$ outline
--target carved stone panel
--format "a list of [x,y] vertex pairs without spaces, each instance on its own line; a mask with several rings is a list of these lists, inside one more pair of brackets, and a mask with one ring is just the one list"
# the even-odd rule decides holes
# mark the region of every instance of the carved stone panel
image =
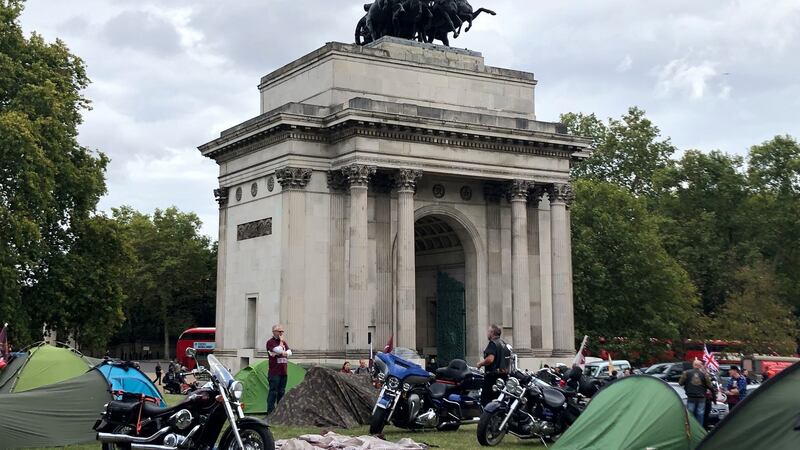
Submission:
[[266,218],[260,220],[237,225],[237,240],[240,241],[271,235],[272,233],[272,218]]

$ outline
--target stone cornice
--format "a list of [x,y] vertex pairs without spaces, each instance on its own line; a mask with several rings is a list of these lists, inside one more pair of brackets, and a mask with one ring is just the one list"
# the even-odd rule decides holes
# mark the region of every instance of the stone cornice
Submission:
[[[330,145],[356,137],[376,138],[450,146],[500,152],[529,154],[557,158],[570,159],[576,154],[583,154],[591,147],[588,140],[558,132],[560,125],[513,118],[469,113],[374,101],[367,99],[353,99],[346,105],[331,108],[299,104],[289,104],[223,132],[221,137],[199,147],[203,155],[221,162],[289,140],[307,141]],[[466,122],[458,118],[469,118]]]

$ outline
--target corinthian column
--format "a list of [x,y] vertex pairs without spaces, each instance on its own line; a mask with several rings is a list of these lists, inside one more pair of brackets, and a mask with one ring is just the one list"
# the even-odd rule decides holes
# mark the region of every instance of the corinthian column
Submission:
[[350,212],[350,262],[348,279],[349,283],[349,294],[347,306],[348,332],[347,352],[365,352],[368,348],[368,338],[370,319],[370,312],[368,294],[368,217],[367,213],[368,203],[368,187],[370,177],[376,173],[376,167],[363,165],[352,165],[342,169],[349,182],[351,199]]
[[227,245],[227,209],[229,192],[229,188],[225,187],[221,187],[214,190],[214,194],[219,206],[218,244],[217,267],[216,306],[216,324],[222,332],[216,333],[216,348],[221,349],[225,349],[225,338],[224,331],[229,328],[225,321],[225,305],[226,301],[225,288],[225,276]]
[[397,346],[416,350],[416,324],[415,249],[414,226],[414,198],[416,182],[422,175],[422,171],[409,169],[400,169],[396,175],[396,184],[398,196],[397,273],[397,314],[396,321],[398,333],[397,340]]
[[553,328],[554,332],[554,356],[571,356],[575,353],[574,332],[574,325],[571,270],[569,266],[571,258],[570,253],[569,233],[566,207],[573,194],[571,186],[567,184],[556,184],[551,186],[549,194],[551,206],[552,265]]
[[282,212],[281,247],[282,266],[281,270],[280,321],[284,323],[292,337],[293,347],[300,349],[308,348],[304,340],[306,335],[305,310],[305,276],[306,272],[305,255],[305,245],[306,201],[305,188],[308,184],[312,175],[312,169],[306,168],[287,167],[276,170],[276,177],[282,188]]
[[512,208],[512,278],[513,300],[513,346],[517,353],[530,353],[531,345],[530,306],[530,288],[528,256],[527,197],[531,186],[529,182],[522,180],[513,180],[509,190],[509,199]]

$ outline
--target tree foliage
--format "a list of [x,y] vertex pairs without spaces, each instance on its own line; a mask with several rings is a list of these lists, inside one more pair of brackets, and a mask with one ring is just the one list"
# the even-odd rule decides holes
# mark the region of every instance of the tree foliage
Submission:
[[[82,146],[77,143],[77,127],[81,122],[81,114],[90,104],[81,92],[89,83],[82,60],[71,53],[61,40],[49,44],[36,34],[25,38],[17,21],[24,5],[20,0],[1,0],[0,5],[0,316],[11,323],[12,336],[22,342],[38,339],[43,323],[50,328],[78,333],[93,342],[103,339],[103,327],[109,328],[92,315],[76,315],[77,304],[86,311],[106,311],[103,317],[113,323],[119,319],[119,309],[122,299],[121,291],[102,277],[120,271],[119,264],[125,261],[123,245],[118,242],[112,225],[95,214],[96,203],[105,192],[104,172],[109,159]],[[109,266],[99,267],[96,261],[107,261]]]
[[184,213],[173,207],[163,210],[156,210],[152,216],[137,212],[128,206],[113,210],[113,215],[123,229],[134,256],[133,270],[129,271],[124,279],[124,289],[129,294],[125,307],[127,320],[117,337],[118,341],[134,342],[162,338],[164,342],[164,356],[168,357],[173,342],[179,332],[190,326],[212,326],[214,322],[214,307],[216,284],[216,245],[212,246],[209,238],[200,233],[201,222],[195,213]]
[[674,339],[680,337],[694,315],[697,299],[694,288],[687,273],[664,249],[656,220],[649,214],[644,201],[634,196],[623,188],[603,181],[580,180],[575,183],[576,200],[572,208],[573,260],[576,324],[579,334],[598,336],[628,338],[641,354],[649,348],[649,338]]

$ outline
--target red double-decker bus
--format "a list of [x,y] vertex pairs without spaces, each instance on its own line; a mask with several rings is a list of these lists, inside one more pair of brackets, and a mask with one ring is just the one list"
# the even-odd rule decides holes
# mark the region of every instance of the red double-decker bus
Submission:
[[215,333],[216,329],[213,327],[199,327],[185,330],[180,336],[177,342],[176,349],[176,357],[179,363],[191,370],[195,368],[195,361],[191,358],[186,357],[186,349],[193,346],[197,351],[197,358],[201,363],[207,359],[207,355],[213,353],[215,348]]

